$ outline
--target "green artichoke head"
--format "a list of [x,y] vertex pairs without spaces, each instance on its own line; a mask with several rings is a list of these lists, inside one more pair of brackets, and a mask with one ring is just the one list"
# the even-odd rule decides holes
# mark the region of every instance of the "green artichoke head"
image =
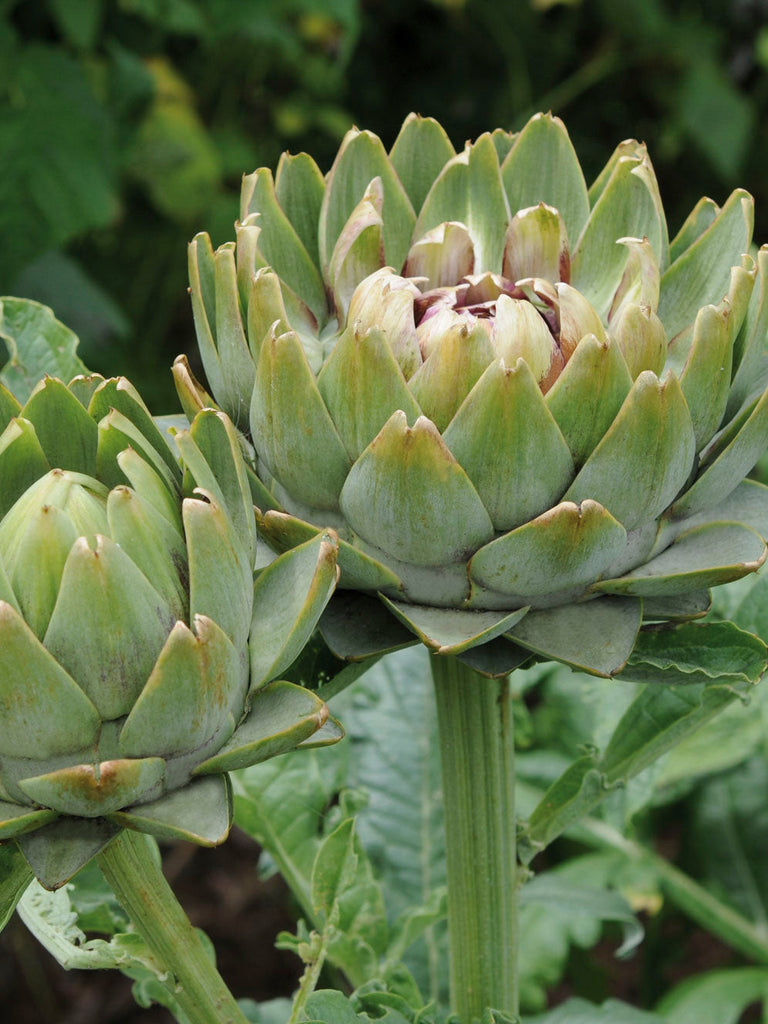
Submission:
[[[321,624],[332,650],[353,657],[420,639],[436,652],[458,655],[478,669],[501,673],[537,654],[609,676],[625,665],[643,619],[679,620],[706,612],[709,588],[755,570],[766,557],[768,490],[744,479],[768,441],[768,249],[751,256],[752,197],[738,189],[721,208],[706,198],[697,205],[671,243],[653,169],[643,144],[622,141],[589,189],[565,127],[552,115],[537,115],[517,134],[485,133],[457,154],[437,121],[410,115],[388,154],[375,134],[354,129],[345,138],[327,178],[307,155],[282,156],[275,179],[264,167],[245,177],[236,240],[214,251],[206,234],[190,245],[191,296],[200,350],[213,397],[250,434],[257,454],[262,529],[276,550],[286,550],[331,525],[340,535],[341,588]],[[181,360],[175,369],[179,391],[189,413],[210,400]]]
[[323,727],[332,739],[326,707],[314,694],[277,677],[298,655],[336,584],[336,539],[325,531],[271,564],[254,580],[256,534],[250,488],[237,434],[225,413],[205,410],[172,442],[159,430],[137,393],[126,381],[94,377],[66,384],[47,377],[21,408],[5,390],[0,397],[5,412],[0,447],[0,840],[16,840],[42,883],[59,886],[123,827],[212,845],[225,839],[233,815],[228,770],[254,763],[307,741]]

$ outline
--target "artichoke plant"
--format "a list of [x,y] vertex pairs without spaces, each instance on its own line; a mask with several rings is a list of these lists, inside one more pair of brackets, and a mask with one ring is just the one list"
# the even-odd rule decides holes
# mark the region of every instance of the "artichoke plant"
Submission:
[[[213,397],[253,439],[261,482],[261,527],[275,549],[286,550],[331,525],[340,536],[341,589],[322,623],[332,649],[353,657],[418,639],[489,674],[505,673],[531,656],[551,657],[598,674],[613,675],[626,664],[643,619],[678,620],[706,612],[709,588],[754,570],[766,557],[767,489],[742,481],[765,447],[768,430],[765,360],[768,250],[750,256],[753,200],[739,189],[721,207],[703,198],[670,243],[655,176],[644,145],[621,142],[589,190],[562,121],[538,114],[518,134],[486,133],[457,155],[437,122],[410,115],[388,155],[375,134],[350,130],[326,179],[308,155],[282,156],[275,179],[265,167],[244,178],[237,240],[213,251],[208,235],[198,235],[190,245],[191,296],[200,350]],[[175,373],[188,410],[212,402],[180,361]]]
[[278,676],[297,656],[336,584],[335,539],[326,532],[269,565],[254,582],[255,526],[248,476],[236,432],[225,414],[209,409],[169,443],[127,380],[77,377],[70,386],[50,377],[40,383],[23,407],[4,389],[0,400],[0,841],[16,841],[41,883],[56,888],[124,829],[212,845],[226,838],[233,816],[228,771],[260,761],[309,740],[323,727],[329,740],[337,733],[321,699]]
[[212,396],[194,379],[183,357],[175,365],[176,385],[188,416],[215,401],[248,434],[255,450],[260,529],[276,551],[287,551],[333,527],[339,537],[340,588],[321,618],[321,631],[335,655],[360,659],[420,640],[432,651],[445,805],[452,1001],[462,1024],[486,1018],[487,1007],[517,1013],[513,740],[508,673],[535,659],[555,659],[600,676],[632,675],[631,657],[644,623],[674,625],[707,613],[710,588],[755,571],[766,559],[768,488],[744,479],[768,442],[768,249],[750,252],[753,200],[739,189],[721,206],[702,198],[671,241],[654,172],[643,144],[622,141],[589,189],[565,127],[551,115],[535,115],[519,133],[485,133],[457,154],[437,121],[410,115],[389,152],[370,131],[349,131],[326,178],[307,154],[282,156],[275,177],[264,167],[244,177],[236,240],[215,250],[204,233],[189,246],[191,297],[199,347]]

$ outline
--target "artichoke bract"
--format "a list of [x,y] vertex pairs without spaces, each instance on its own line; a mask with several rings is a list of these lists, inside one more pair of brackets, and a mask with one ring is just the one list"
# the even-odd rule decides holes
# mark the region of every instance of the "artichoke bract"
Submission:
[[[566,129],[552,115],[537,115],[518,133],[485,133],[457,154],[438,122],[410,114],[389,153],[370,131],[349,131],[326,178],[307,154],[282,156],[275,177],[264,167],[244,178],[236,241],[214,249],[202,233],[190,245],[191,295],[199,347],[213,398],[251,437],[258,458],[260,527],[276,550],[287,550],[331,526],[340,536],[341,587],[321,622],[329,646],[342,657],[359,657],[419,639],[437,653],[457,655],[478,671],[500,675],[538,655],[609,677],[625,666],[643,620],[678,621],[706,613],[710,588],[756,570],[766,557],[768,489],[745,478],[768,442],[768,249],[750,253],[754,203],[739,189],[721,206],[702,198],[671,242],[654,172],[644,145],[622,141],[589,189]],[[177,386],[188,414],[211,401],[182,358],[175,366]]]
[[321,699],[280,677],[311,634],[336,582],[336,538],[323,532],[254,576],[256,533],[250,487],[237,433],[225,413],[205,410],[170,443],[127,380],[78,377],[69,386],[50,377],[40,383],[23,407],[4,389],[0,394],[0,840],[16,840],[42,884],[59,886],[125,827],[167,838],[184,838],[210,846],[224,840],[232,822],[232,800],[227,772],[265,759],[314,738],[332,740],[337,732]]

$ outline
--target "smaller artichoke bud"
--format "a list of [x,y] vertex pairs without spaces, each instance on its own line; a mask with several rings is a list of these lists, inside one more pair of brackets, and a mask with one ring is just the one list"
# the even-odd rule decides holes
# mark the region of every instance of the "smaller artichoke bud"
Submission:
[[554,207],[540,203],[536,206],[519,210],[512,219],[506,232],[502,272],[503,276],[515,282],[525,278],[538,277],[553,282],[560,281],[568,283],[570,279],[570,259],[566,227],[560,214]]
[[543,393],[551,387],[565,365],[562,354],[545,320],[530,302],[503,295],[497,301],[492,335],[494,348],[507,367],[513,368],[520,357],[528,364]]
[[416,330],[413,306],[414,300],[419,294],[419,289],[410,281],[397,275],[389,268],[383,268],[362,281],[355,291],[350,302],[347,319],[348,324],[358,332],[364,332],[375,327],[383,333],[405,377],[409,379],[422,362]]
[[209,846],[224,840],[232,822],[232,802],[227,773],[292,748],[316,733],[327,720],[327,708],[317,696],[279,677],[301,652],[336,584],[337,538],[326,532],[275,560],[254,579],[256,531],[251,492],[239,435],[224,413],[206,408],[176,437],[173,451],[134,389],[125,380],[81,380],[76,392],[47,377],[21,409],[0,397],[14,415],[0,436],[0,477],[7,502],[0,516],[0,841],[16,839],[36,876],[51,889],[61,885],[125,826],[166,838],[187,838]]
[[452,285],[473,273],[475,261],[474,246],[470,233],[466,226],[459,222],[452,221],[443,223],[428,232],[411,246],[403,272],[406,277],[424,278],[427,282],[424,288],[431,289]]
[[667,339],[663,325],[651,307],[645,304],[625,303],[616,321],[611,325],[610,334],[617,343],[623,355],[633,380],[644,370],[652,370],[655,374],[660,375],[665,363],[667,352]]

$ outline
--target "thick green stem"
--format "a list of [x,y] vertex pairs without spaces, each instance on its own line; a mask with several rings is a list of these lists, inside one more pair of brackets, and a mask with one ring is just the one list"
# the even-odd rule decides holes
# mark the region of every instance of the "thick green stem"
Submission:
[[146,835],[125,830],[102,851],[98,858],[101,869],[119,901],[162,966],[167,969],[175,980],[174,995],[191,1024],[247,1024],[247,1020],[212,962],[201,941],[162,873],[150,841]]
[[508,678],[490,681],[452,657],[435,655],[431,659],[437,706],[446,826],[446,859],[448,882],[448,915],[450,939],[450,975],[452,1008],[463,1024],[472,1024],[487,1006],[514,1015],[517,1011],[516,861],[514,803],[514,750],[512,711]]

